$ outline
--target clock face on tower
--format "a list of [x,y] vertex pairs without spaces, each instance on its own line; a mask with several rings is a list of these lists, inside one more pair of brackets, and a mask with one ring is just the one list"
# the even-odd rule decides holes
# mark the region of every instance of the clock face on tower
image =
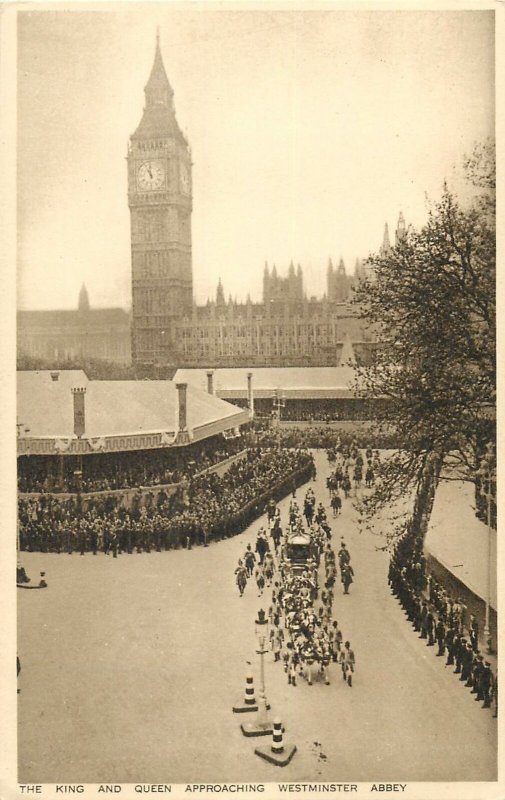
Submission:
[[190,190],[190,184],[189,173],[187,168],[185,164],[181,163],[179,169],[181,189],[182,193],[188,194]]
[[137,174],[137,182],[138,188],[144,191],[151,191],[159,189],[162,185],[165,177],[165,173],[163,165],[157,161],[146,161],[139,166]]

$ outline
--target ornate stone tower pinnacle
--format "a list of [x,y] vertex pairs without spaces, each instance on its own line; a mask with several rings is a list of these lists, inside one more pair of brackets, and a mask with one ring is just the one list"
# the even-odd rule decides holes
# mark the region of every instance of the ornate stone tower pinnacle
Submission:
[[221,277],[219,277],[219,279],[216,292],[216,305],[223,306],[225,305],[225,300],[223,287],[221,279]]
[[381,256],[387,255],[391,249],[389,234],[388,225],[389,224],[385,223],[384,233],[383,237],[383,241],[379,251]]
[[402,212],[400,212],[397,226],[395,234],[395,242],[397,246],[402,239],[403,239],[406,233],[406,225],[404,217]]
[[86,287],[84,283],[83,283],[80,290],[79,294],[78,303],[78,310],[81,312],[86,312],[90,310],[90,304],[88,292]]

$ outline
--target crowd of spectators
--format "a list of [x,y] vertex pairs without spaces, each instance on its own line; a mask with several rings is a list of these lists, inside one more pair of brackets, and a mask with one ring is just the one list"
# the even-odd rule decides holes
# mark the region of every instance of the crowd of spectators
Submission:
[[[377,413],[384,409],[386,401],[380,400],[371,401],[359,398],[337,399],[283,398],[280,410],[280,421],[306,421],[318,423],[345,420],[368,420],[374,417]],[[275,399],[271,398],[258,398],[253,402],[256,418],[268,419],[277,418],[278,412]],[[233,399],[234,404],[245,407],[248,401],[244,398]]]
[[160,486],[180,483],[242,451],[247,443],[256,446],[307,449],[321,448],[328,449],[334,447],[336,441],[347,447],[354,441],[360,447],[366,447],[371,440],[374,448],[389,448],[397,445],[394,435],[372,435],[370,430],[349,432],[343,429],[327,428],[320,425],[302,429],[293,427],[272,428],[267,422],[257,422],[253,431],[234,438],[225,439],[221,434],[182,448],[163,448],[152,450],[105,454],[88,454],[80,460],[77,456],[57,456],[51,457],[23,456],[18,459],[18,490],[23,493],[73,493],[108,492],[113,490]]
[[331,399],[309,400],[287,399],[281,410],[281,421],[299,421],[326,422],[342,420],[364,420],[371,419],[374,414],[371,403],[360,398],[340,400]]
[[106,454],[89,454],[80,461],[77,457],[67,456],[63,463],[63,475],[60,471],[61,457],[39,457],[29,456],[20,458],[18,464],[18,491],[26,493],[42,492],[47,493],[82,493],[174,484],[186,480],[239,452],[245,447],[241,437],[225,439],[220,434],[181,449],[173,448]]
[[479,649],[479,625],[474,615],[468,615],[468,609],[461,598],[454,598],[429,572],[424,554],[422,537],[416,535],[408,527],[396,544],[390,561],[389,582],[393,594],[398,598],[415,630],[429,647],[437,647],[436,656],[446,659],[446,663],[475,696],[474,700],[482,702],[482,708],[494,707],[494,716],[497,716],[498,694],[498,681],[492,670],[490,662]]
[[64,499],[48,493],[34,498],[19,498],[18,507],[20,550],[51,552],[103,552],[115,556],[119,554],[193,546],[237,534],[263,512],[269,497],[279,499],[310,478],[314,471],[313,458],[308,452],[300,450],[280,452],[257,448],[248,450],[245,458],[233,463],[222,477],[212,472],[191,479],[170,496],[163,490],[148,493],[136,492],[128,503],[122,493],[86,497],[77,494]]
[[257,443],[262,446],[289,448],[323,449],[327,450],[335,448],[335,444],[344,448],[350,448],[353,444],[359,448],[365,449],[369,447],[376,449],[393,449],[398,447],[398,440],[393,431],[389,434],[375,432],[368,427],[362,431],[354,429],[350,431],[343,428],[320,426],[311,426],[306,428],[288,427],[283,427],[272,428],[266,425],[258,424],[255,428],[253,435]]

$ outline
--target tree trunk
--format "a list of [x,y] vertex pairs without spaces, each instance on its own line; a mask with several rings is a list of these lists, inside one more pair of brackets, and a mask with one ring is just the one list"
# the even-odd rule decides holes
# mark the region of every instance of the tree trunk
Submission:
[[427,458],[415,499],[414,508],[412,519],[412,530],[415,536],[420,536],[424,542],[434,504],[436,489],[438,484],[443,458],[437,454],[433,454],[431,457]]

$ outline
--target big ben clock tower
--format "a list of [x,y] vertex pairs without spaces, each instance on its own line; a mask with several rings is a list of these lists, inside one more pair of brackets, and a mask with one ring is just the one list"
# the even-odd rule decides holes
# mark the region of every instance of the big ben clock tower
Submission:
[[167,363],[173,351],[172,328],[173,321],[191,311],[192,298],[191,219],[192,204],[191,183],[191,159],[188,144],[177,123],[173,101],[173,91],[168,80],[163,63],[157,34],[154,63],[145,90],[145,106],[139,126],[131,137],[128,152],[128,199],[131,217],[132,307],[132,355],[135,363]]

